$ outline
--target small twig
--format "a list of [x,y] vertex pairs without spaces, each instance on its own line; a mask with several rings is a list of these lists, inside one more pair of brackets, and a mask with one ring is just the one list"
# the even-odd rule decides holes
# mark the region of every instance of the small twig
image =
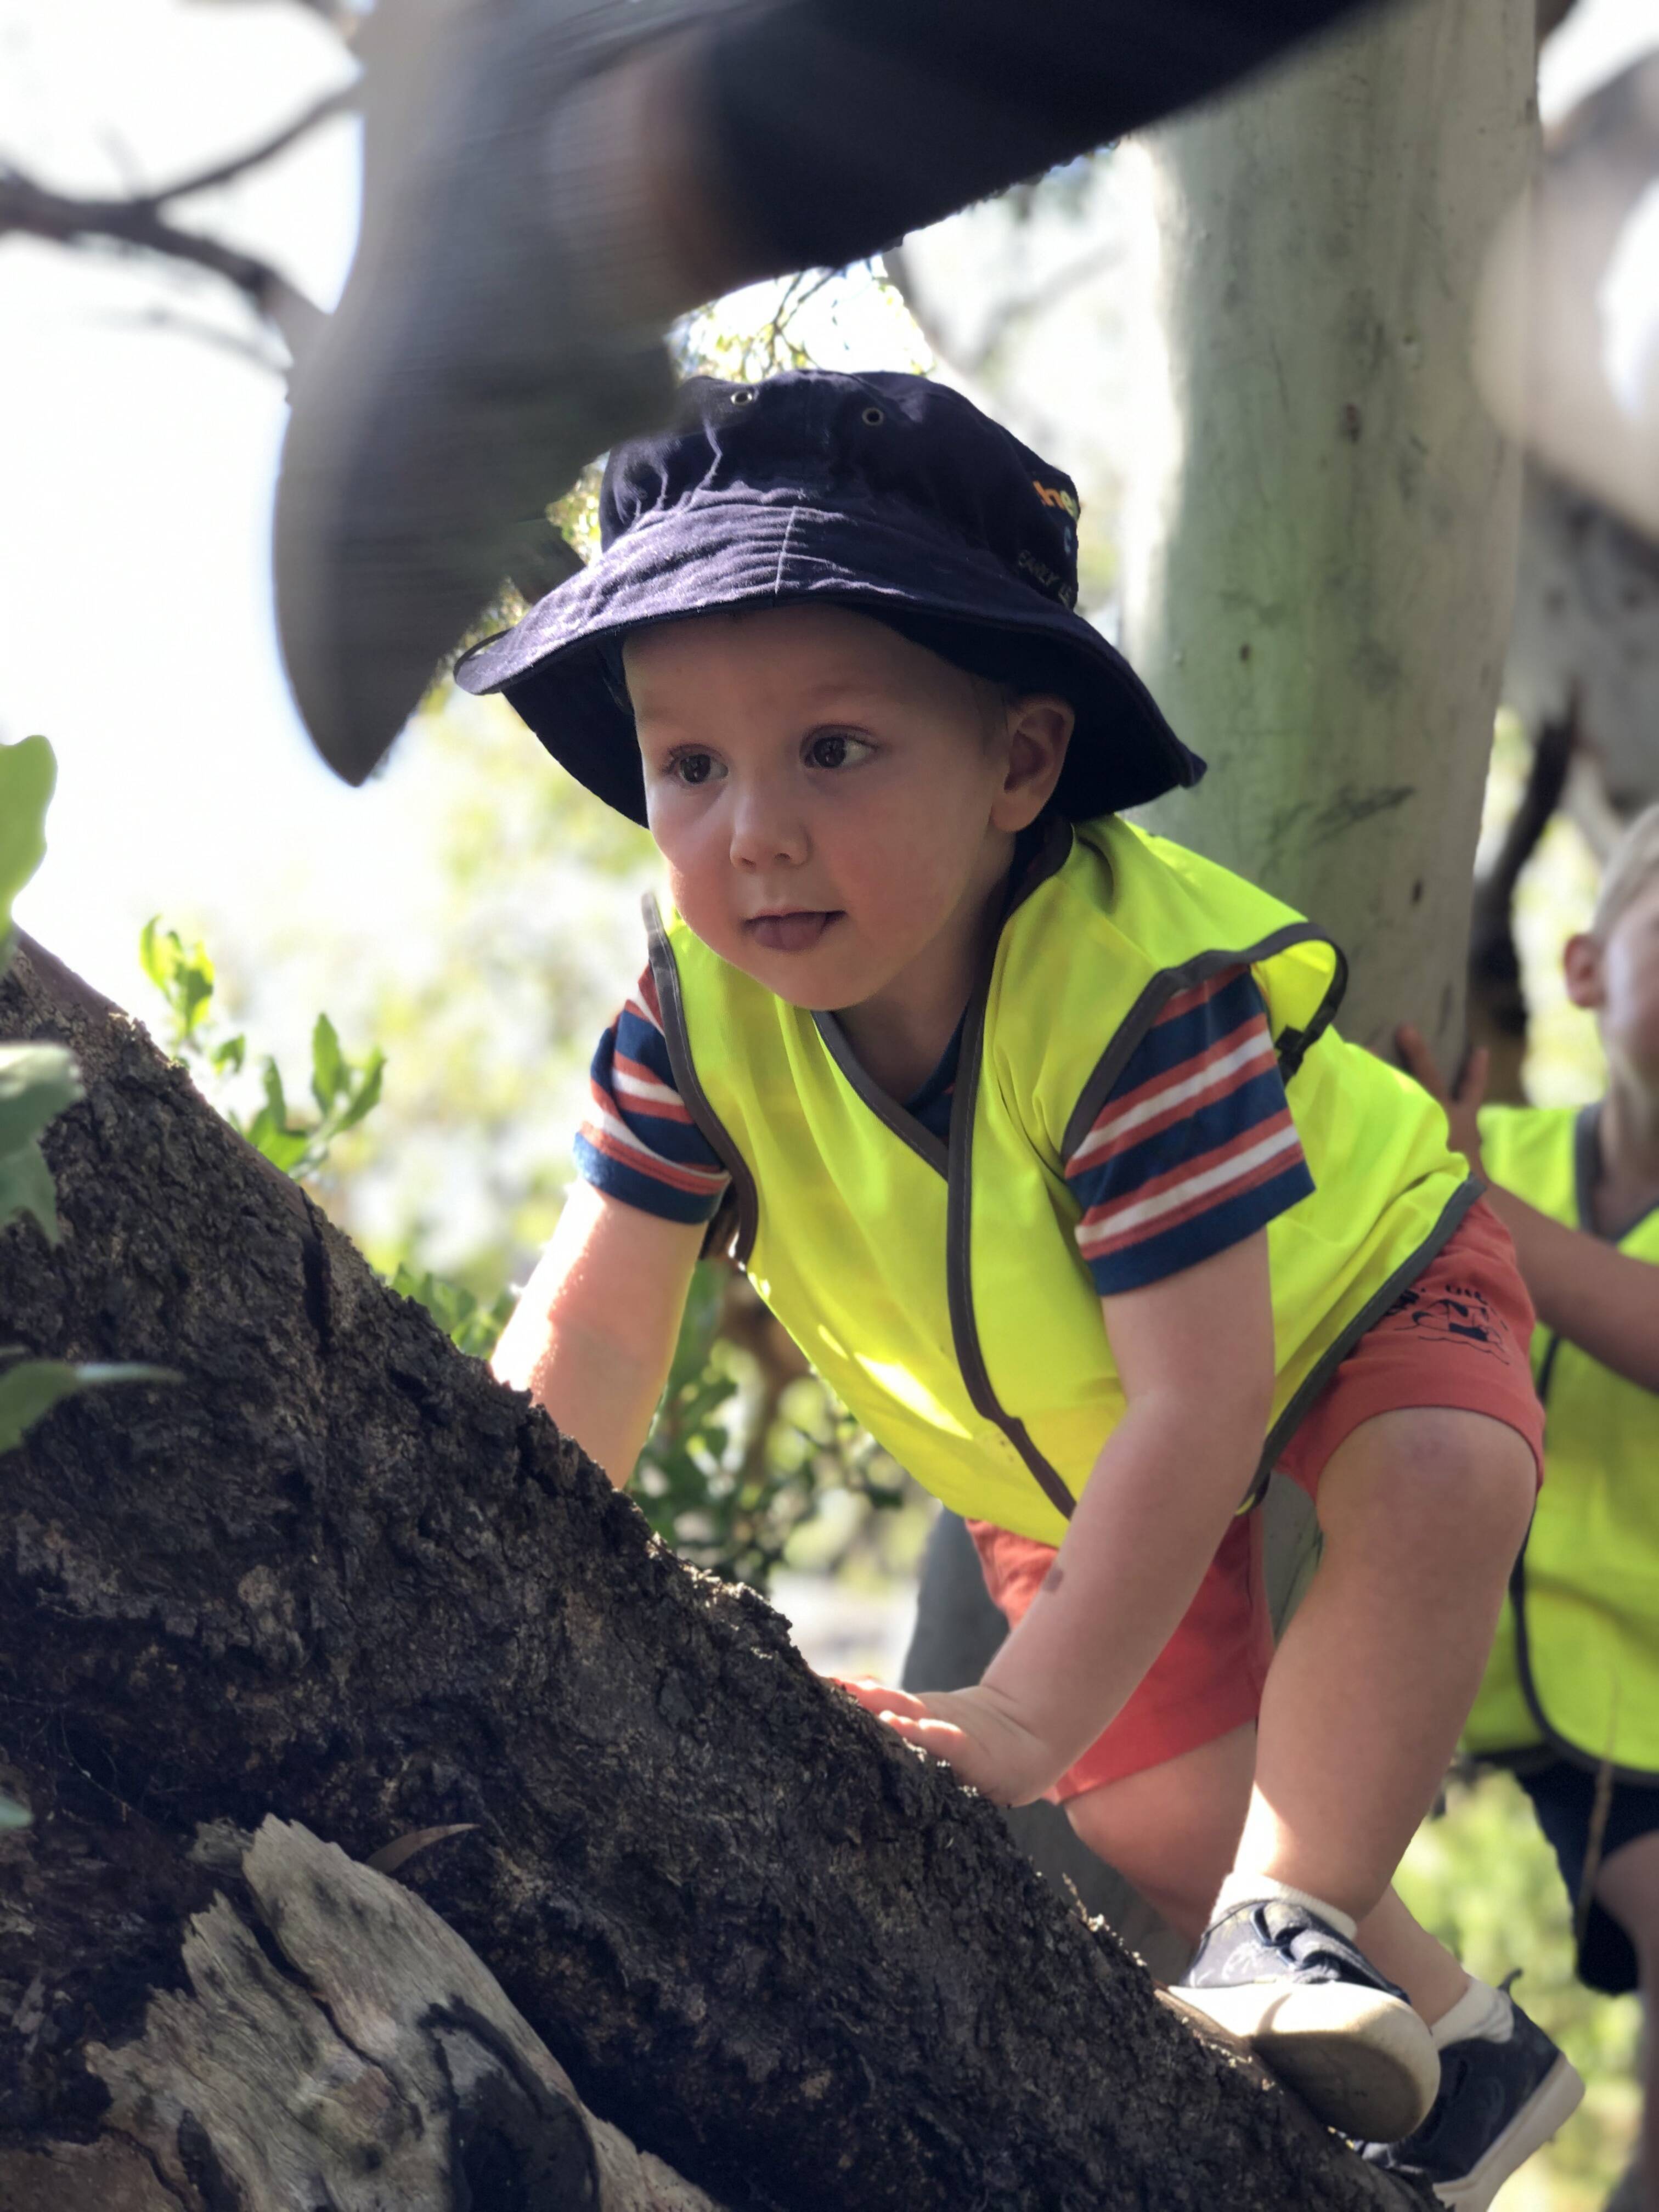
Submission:
[[153,254],[204,270],[234,286],[296,353],[322,313],[276,267],[262,258],[171,222],[164,211],[173,203],[225,185],[268,162],[356,100],[356,87],[349,84],[326,95],[253,147],[159,188],[118,198],[80,196],[51,191],[11,165],[0,160],[0,236],[19,233],[70,247],[94,244]]
[[0,168],[0,235],[20,233],[66,246],[97,242],[131,251],[146,252],[201,268],[233,284],[262,314],[275,319],[274,308],[299,296],[287,277],[264,259],[174,224],[158,213],[156,199],[104,200],[58,193],[43,188],[15,169]]
[[135,204],[154,209],[222,186],[271,160],[336,115],[350,110],[358,103],[358,87],[355,82],[325,94],[272,135],[239,155],[223,159],[204,170],[187,175],[162,188],[135,196]]
[[107,314],[96,319],[106,326],[168,331],[188,336],[252,362],[262,369],[282,375],[287,366],[280,356],[258,345],[255,341],[219,327],[208,321],[158,307],[139,313]]

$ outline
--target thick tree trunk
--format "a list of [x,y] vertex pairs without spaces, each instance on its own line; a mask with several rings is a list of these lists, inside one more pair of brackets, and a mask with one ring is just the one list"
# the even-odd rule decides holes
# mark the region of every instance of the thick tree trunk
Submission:
[[[283,1816],[361,1857],[418,1827],[475,1824],[416,1860],[410,1878],[483,1960],[592,2110],[733,2207],[981,2205],[1328,2212],[1409,2202],[1310,2123],[1244,2056],[1198,2039],[1130,1958],[1024,1866],[992,1812],[811,1675],[763,1600],[681,1568],[579,1451],[382,1284],[304,1197],[249,1152],[136,1028],[34,953],[0,988],[0,1034],[64,1037],[80,1058],[89,1095],[48,1133],[65,1235],[55,1251],[27,1224],[0,1233],[0,1339],[57,1355],[165,1360],[184,1381],[60,1407],[0,1468],[0,1740],[38,1825],[12,1842],[0,1954],[0,2120],[15,2150],[98,2137],[106,2094],[87,2059],[131,2041],[152,1986],[175,1984],[180,1922],[209,1903],[215,1876],[185,1849],[196,1823]],[[174,2148],[201,2204],[226,2205],[181,2108]],[[380,2203],[359,2176],[341,2204]]]
[[1424,0],[1372,13],[1267,82],[1149,136],[1147,224],[1158,341],[1143,357],[1147,404],[1125,534],[1126,646],[1177,729],[1212,763],[1207,783],[1153,810],[1160,827],[1273,890],[1331,930],[1353,963],[1344,1033],[1382,1047],[1401,1019],[1415,1019],[1447,1062],[1461,1054],[1462,962],[1482,794],[1514,591],[1519,515],[1519,460],[1487,416],[1470,370],[1470,322],[1484,257],[1502,216],[1525,185],[1534,145],[1532,0]]
[[0,2151],[0,2203],[29,2212],[78,2212],[82,2206],[171,2212],[198,2201],[263,2212],[318,2206],[410,2208],[458,2201],[505,2212],[721,2212],[716,2203],[584,2110],[569,2081],[475,1955],[440,1917],[405,1888],[296,1827],[267,1819],[256,1838],[208,1831],[197,1851],[239,1895],[240,1911],[222,1894],[194,1920],[182,1948],[191,1994],[160,1993],[149,2003],[144,2034],[116,2048],[88,2044],[87,2064],[111,2096],[107,2133],[94,2144]]

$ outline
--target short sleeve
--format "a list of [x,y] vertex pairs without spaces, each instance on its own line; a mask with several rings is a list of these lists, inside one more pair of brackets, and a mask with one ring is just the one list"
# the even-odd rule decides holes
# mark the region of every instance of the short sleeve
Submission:
[[648,969],[599,1042],[590,1067],[590,1106],[574,1144],[577,1167],[584,1179],[606,1194],[667,1219],[694,1224],[712,1219],[730,1181],[726,1171],[676,1089],[653,980]]
[[1238,1243],[1312,1192],[1314,1188],[1279,1074],[1261,994],[1248,967],[1227,969],[1172,997],[1136,1048],[1087,1132],[1064,1163],[1066,1178],[1083,1213],[1074,1233],[1099,1295],[1106,1297],[1146,1286]]

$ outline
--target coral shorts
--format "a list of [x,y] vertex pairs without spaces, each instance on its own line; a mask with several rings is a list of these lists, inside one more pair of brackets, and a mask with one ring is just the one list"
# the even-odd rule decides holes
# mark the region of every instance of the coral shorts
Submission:
[[[1485,1204],[1477,1202],[1424,1272],[1345,1358],[1285,1448],[1278,1470],[1316,1500],[1322,1471],[1358,1426],[1384,1412],[1442,1407],[1480,1413],[1516,1430],[1530,1444],[1541,1480],[1543,1413],[1534,1387],[1528,1358],[1534,1316],[1507,1232]],[[1261,1513],[1236,1518],[1176,1632],[1115,1719],[1048,1795],[1058,1802],[1176,1757],[1255,1719],[1273,1650],[1273,1632],[1262,1568]],[[1054,1558],[1054,1548],[984,1522],[969,1522],[991,1595],[1012,1626],[1024,1615]]]

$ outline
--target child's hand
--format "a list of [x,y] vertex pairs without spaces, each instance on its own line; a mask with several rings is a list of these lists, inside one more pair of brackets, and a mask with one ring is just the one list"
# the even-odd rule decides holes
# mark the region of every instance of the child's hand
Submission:
[[982,1685],[956,1691],[914,1694],[868,1679],[836,1678],[839,1686],[896,1733],[951,1765],[959,1778],[998,1805],[1022,1805],[1039,1797],[1063,1770],[1049,1747],[1008,1711],[1003,1700]]
[[1483,1174],[1477,1115],[1483,1100],[1489,1057],[1485,1047],[1472,1052],[1455,1090],[1449,1091],[1439,1068],[1422,1034],[1409,1024],[1396,1030],[1395,1043],[1407,1072],[1441,1104],[1447,1116],[1450,1147],[1464,1155],[1474,1174]]

